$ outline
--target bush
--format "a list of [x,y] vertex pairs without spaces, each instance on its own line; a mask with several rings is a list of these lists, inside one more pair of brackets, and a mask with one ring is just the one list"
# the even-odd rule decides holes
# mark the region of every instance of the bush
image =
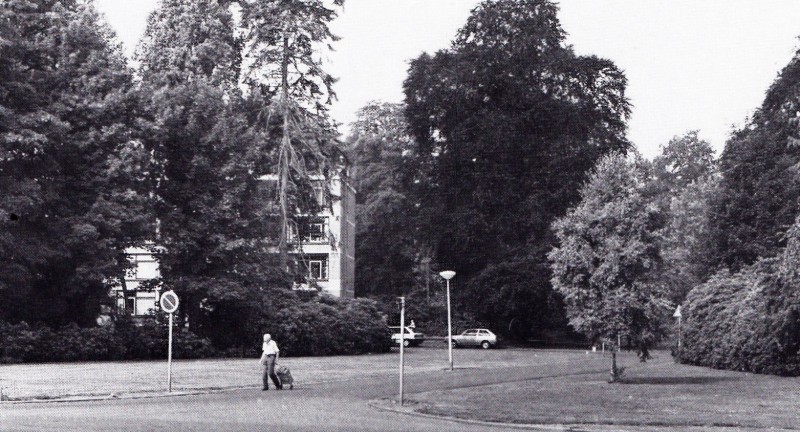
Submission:
[[800,224],[796,223],[787,235],[788,241],[783,255],[776,258],[763,259],[737,273],[721,272],[690,292],[683,309],[684,327],[682,348],[673,352],[677,360],[686,363],[717,368],[783,375],[800,376],[800,294],[797,289],[800,279],[800,274],[797,270],[800,265]]
[[271,333],[281,349],[281,355],[302,356],[341,355],[386,352],[391,348],[390,332],[374,301],[366,299],[340,299],[323,294],[302,302],[299,297],[289,298],[284,296],[281,300],[283,307],[270,316],[265,316],[260,324],[260,328],[265,332]]
[[[55,331],[45,326],[31,326],[24,322],[17,324],[0,323],[0,363],[38,362],[93,361],[139,359],[159,359],[167,357],[167,327],[155,320],[145,320],[139,326],[128,319],[122,319],[113,325],[93,328],[80,328],[73,323]],[[186,330],[175,331],[173,343],[173,357],[178,358],[199,358],[213,356],[214,352],[209,339],[203,339]]]
[[[173,335],[173,357],[177,359],[202,358],[218,355],[257,356],[260,352],[262,332],[271,332],[279,344],[282,355],[301,356],[339,355],[386,352],[391,348],[390,334],[385,319],[374,301],[366,299],[341,299],[322,294],[302,298],[294,292],[283,289],[270,290],[252,307],[255,312],[234,340],[250,340],[247,346],[224,346],[222,351],[216,350],[208,338],[202,338],[185,329],[176,328]],[[140,359],[162,359],[167,357],[168,328],[164,314],[158,314],[152,319],[134,321],[128,317],[118,317],[109,327],[81,328],[73,324],[54,330],[44,326],[31,326],[26,323],[12,324],[0,322],[0,363],[121,360]]]

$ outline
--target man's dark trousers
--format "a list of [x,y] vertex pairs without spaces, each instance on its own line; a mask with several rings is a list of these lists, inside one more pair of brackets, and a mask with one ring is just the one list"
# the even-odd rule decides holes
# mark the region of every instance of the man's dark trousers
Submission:
[[263,379],[263,389],[268,389],[268,384],[270,378],[274,384],[277,389],[281,389],[282,385],[279,378],[275,372],[275,365],[276,355],[267,355],[266,358],[266,364],[264,368]]

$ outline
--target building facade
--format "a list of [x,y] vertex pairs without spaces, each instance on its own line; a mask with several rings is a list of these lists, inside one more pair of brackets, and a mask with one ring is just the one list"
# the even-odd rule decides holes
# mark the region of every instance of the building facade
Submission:
[[118,311],[126,310],[128,314],[136,316],[149,315],[157,306],[159,291],[158,287],[148,286],[148,283],[161,277],[155,251],[148,247],[131,247],[126,250],[129,259],[132,263],[132,267],[126,271],[123,280],[113,286],[111,293]]
[[[338,297],[354,297],[355,251],[355,189],[349,184],[344,176],[336,176],[329,182],[329,194],[324,193],[321,188],[317,189],[317,199],[323,210],[317,214],[298,217],[297,224],[292,226],[289,235],[290,254],[305,277],[305,281],[295,284],[296,289],[317,289]],[[326,198],[330,195],[330,203]]]
[[[354,297],[355,251],[355,190],[348,182],[343,172],[329,181],[327,194],[324,189],[325,181],[319,178],[315,187],[316,196],[323,210],[316,214],[296,216],[297,223],[292,225],[288,234],[289,252],[303,278],[293,285],[296,290],[317,290],[339,297]],[[126,252],[133,265],[126,273],[123,281],[114,285],[111,292],[118,310],[127,310],[129,314],[136,316],[148,315],[158,304],[160,288],[148,282],[160,277],[156,248],[151,247],[130,247]],[[275,181],[275,177],[267,176],[262,181]]]

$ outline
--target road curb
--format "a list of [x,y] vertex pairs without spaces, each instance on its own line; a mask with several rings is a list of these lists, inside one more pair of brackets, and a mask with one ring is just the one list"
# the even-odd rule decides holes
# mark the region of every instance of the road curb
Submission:
[[554,431],[577,432],[592,432],[592,429],[582,429],[581,425],[541,424],[532,424],[512,423],[494,422],[460,418],[456,417],[422,413],[415,411],[381,404],[381,403],[390,401],[386,399],[368,400],[367,405],[371,408],[381,411],[405,415],[453,422],[458,423],[482,426],[500,427],[521,430],[528,430],[552,432]]
[[242,387],[236,387],[220,389],[203,389],[169,392],[116,393],[84,395],[71,395],[52,397],[33,398],[16,400],[7,400],[0,402],[0,405],[31,404],[64,403],[112,400],[127,400],[190,396],[228,392],[249,389],[255,389],[259,386],[244,386]]

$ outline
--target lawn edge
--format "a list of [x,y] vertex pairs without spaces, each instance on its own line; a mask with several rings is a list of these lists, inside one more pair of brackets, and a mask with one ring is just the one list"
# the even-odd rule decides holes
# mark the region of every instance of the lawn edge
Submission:
[[214,387],[212,388],[203,388],[170,392],[162,391],[147,391],[127,393],[100,393],[52,396],[34,396],[17,399],[0,401],[0,405],[30,404],[64,403],[111,400],[126,400],[188,396],[219,393],[249,389],[255,389],[260,386],[252,385],[250,386],[242,386],[223,388]]
[[[707,430],[711,431],[750,430],[754,431],[764,429],[760,427],[756,427],[716,424],[715,425],[681,424],[668,425],[664,424],[657,424],[593,423],[522,423],[487,421],[420,412],[413,408],[400,408],[394,399],[384,397],[368,401],[366,405],[375,410],[405,415],[448,421],[465,424],[501,427],[512,429],[541,431],[590,432],[620,431],[620,428],[644,428],[659,429],[667,431],[679,428],[686,430]],[[798,429],[786,428],[770,429],[770,430],[783,431],[792,431]]]
[[389,412],[405,415],[434,419],[459,423],[483,426],[503,427],[512,429],[546,431],[548,432],[557,431],[582,432],[592,432],[588,429],[581,428],[594,425],[570,424],[537,424],[496,422],[486,421],[449,416],[424,413],[419,412],[413,409],[404,409],[387,404],[395,401],[391,399],[381,398],[368,401],[367,406],[380,411]]

